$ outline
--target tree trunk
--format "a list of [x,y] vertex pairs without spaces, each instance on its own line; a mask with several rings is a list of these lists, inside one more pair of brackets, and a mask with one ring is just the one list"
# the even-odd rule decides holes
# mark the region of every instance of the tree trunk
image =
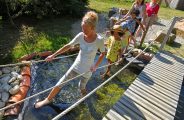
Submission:
[[16,27],[14,23],[10,14],[8,3],[5,1],[6,6],[7,10],[7,14],[9,18],[10,22],[12,26]]

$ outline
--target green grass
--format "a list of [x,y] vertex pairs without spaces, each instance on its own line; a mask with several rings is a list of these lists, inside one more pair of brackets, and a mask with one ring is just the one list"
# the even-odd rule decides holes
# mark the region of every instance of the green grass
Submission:
[[[95,93],[95,97],[90,97],[91,105],[90,105],[88,101],[87,104],[80,104],[76,109],[75,107],[74,112],[77,112],[75,118],[75,120],[89,120],[102,119],[102,117],[106,115],[106,114],[112,107],[120,98],[123,94],[126,89],[135,79],[137,75],[133,72],[136,69],[137,68],[133,68],[131,69],[135,69],[130,71],[131,67],[130,69],[126,69],[121,72],[117,77],[113,78],[111,82],[107,83],[106,85],[101,88]],[[113,74],[123,66],[113,66],[112,70],[112,74]],[[102,79],[98,79],[96,80],[100,80]]]
[[[106,1],[98,0],[89,0],[89,8],[93,9],[99,12],[108,12],[110,8],[115,7],[121,8],[130,9],[130,8],[132,4],[132,2],[125,2],[125,0],[119,0],[121,1],[113,0],[104,0]],[[158,16],[161,18],[165,19],[169,19],[173,18],[173,14],[175,16],[184,17],[184,11],[178,10],[173,9],[164,7],[164,5],[162,5],[159,11]]]
[[127,2],[114,0],[115,1],[108,0],[104,1],[100,0],[89,0],[89,8],[96,10],[98,12],[108,12],[110,8],[115,7],[129,9],[130,8],[132,3],[131,2]]
[[184,51],[183,53],[184,49],[184,44],[180,44],[175,42],[172,44],[167,44],[164,46],[164,50],[167,51],[168,51],[174,54],[175,55],[179,56],[183,58],[184,58]]
[[184,11],[172,9],[171,8],[161,7],[158,14],[159,17],[165,19],[170,19],[174,17],[175,16],[180,17],[184,17]]
[[30,54],[34,52],[49,51],[47,50],[55,51],[70,41],[73,36],[71,34],[70,29],[71,31],[71,27],[72,23],[76,20],[69,18],[53,18],[55,19],[39,20],[38,19],[37,24],[33,23],[31,25],[29,24],[26,25],[22,24],[21,27],[19,34],[20,34],[19,37],[16,38],[16,42],[17,41],[13,48],[11,52],[11,56],[14,62],[16,62],[17,59],[26,54]]

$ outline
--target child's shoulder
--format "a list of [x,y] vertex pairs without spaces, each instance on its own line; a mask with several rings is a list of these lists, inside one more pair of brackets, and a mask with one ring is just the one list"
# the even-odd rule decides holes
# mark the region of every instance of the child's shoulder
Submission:
[[104,42],[104,37],[98,34],[97,35],[96,42],[99,43],[100,42]]

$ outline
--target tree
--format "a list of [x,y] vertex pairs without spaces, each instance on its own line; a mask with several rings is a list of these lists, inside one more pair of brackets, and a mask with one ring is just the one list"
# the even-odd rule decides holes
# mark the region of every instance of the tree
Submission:
[[0,0],[0,16],[4,17],[3,18],[3,19],[7,19],[9,15],[9,17],[15,18],[19,16],[24,14],[29,15],[36,15],[38,19],[39,18],[42,18],[43,16],[54,15],[64,15],[68,14],[74,16],[79,16],[83,15],[81,14],[86,8],[87,3],[88,5],[88,0]]

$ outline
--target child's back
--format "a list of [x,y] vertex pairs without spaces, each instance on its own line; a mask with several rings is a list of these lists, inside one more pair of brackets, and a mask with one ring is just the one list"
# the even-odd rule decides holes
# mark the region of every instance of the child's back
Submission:
[[129,16],[126,21],[125,21],[120,24],[122,27],[122,29],[127,29],[130,31],[128,32],[134,33],[136,24],[136,21],[132,18]]
[[112,61],[113,62],[115,62],[117,59],[118,53],[122,46],[122,40],[117,40],[113,37],[115,36],[110,36],[108,40],[107,41],[107,46],[108,50],[107,53],[106,58]]

